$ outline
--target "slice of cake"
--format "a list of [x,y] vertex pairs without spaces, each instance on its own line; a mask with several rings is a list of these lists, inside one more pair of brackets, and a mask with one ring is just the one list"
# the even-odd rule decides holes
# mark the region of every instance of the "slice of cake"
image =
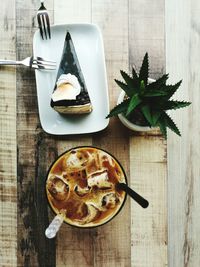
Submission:
[[92,110],[92,106],[85,82],[79,63],[70,33],[67,32],[60,64],[59,67],[55,86],[54,91],[51,98],[51,107],[55,109],[58,113],[73,114],[90,113]]

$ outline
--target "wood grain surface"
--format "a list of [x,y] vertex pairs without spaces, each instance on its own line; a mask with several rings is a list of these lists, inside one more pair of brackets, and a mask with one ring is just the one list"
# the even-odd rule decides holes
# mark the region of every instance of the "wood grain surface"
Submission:
[[[105,52],[109,91],[110,101],[110,106],[113,107],[116,103],[119,92],[119,90],[114,82],[114,78],[119,76],[119,69],[127,69],[128,65],[128,26],[128,1],[120,0],[114,1],[111,0],[107,1],[92,1],[92,22],[98,24],[101,28],[104,39]],[[120,214],[112,221],[108,224],[98,229],[95,247],[97,254],[93,265],[98,267],[103,266],[108,267],[121,266],[131,266],[131,255],[130,250],[131,246],[130,229],[130,220],[131,216],[130,209],[130,200],[128,199],[125,206]],[[128,177],[129,177],[129,136],[127,131],[118,123],[116,119],[111,119],[110,123],[107,129],[103,132],[93,135],[93,144],[107,150],[118,158],[125,169]]]
[[[167,165],[166,158],[166,143],[160,135],[159,131],[155,131],[141,136],[130,136],[130,166],[131,186],[137,191],[143,195],[149,200],[150,204],[147,210],[140,209],[135,203],[131,202],[131,238],[132,242],[131,255],[131,266],[152,267],[156,267],[167,266],[167,212],[166,183]],[[129,1],[129,49],[130,67],[134,66],[139,71],[144,54],[148,51],[150,66],[150,77],[155,79],[161,76],[165,70],[165,44],[164,19],[165,1],[138,1]]]
[[[132,266],[147,266],[151,267],[158,266],[167,266],[167,214],[166,191],[166,144],[162,137],[154,136],[138,136],[131,139],[130,146],[130,158],[131,162],[135,162],[133,166],[131,163],[131,179],[132,177],[131,187],[149,200],[149,207],[145,210],[142,209],[134,203],[131,204],[132,218],[131,226],[132,238]],[[145,153],[148,149],[149,153]]]
[[[167,266],[166,175],[166,143],[161,136],[159,130],[148,134],[134,134],[121,125],[117,118],[112,119],[107,129],[98,133],[78,136],[51,136],[43,132],[39,121],[34,71],[24,68],[5,68],[1,69],[0,75],[1,109],[1,134],[0,138],[1,146],[0,161],[1,189],[0,208],[1,226],[1,241],[0,265],[4,266],[47,267],[75,267],[79,266],[104,267],[158,267]],[[47,240],[44,235],[45,229],[54,216],[48,207],[44,192],[46,173],[52,161],[60,154],[69,148],[79,145],[94,145],[107,150],[117,157],[122,164],[129,179],[130,185],[150,201],[149,209],[144,210],[128,199],[123,209],[117,217],[106,225],[96,229],[80,230],[63,224],[55,240]],[[138,69],[145,51],[149,51],[152,79],[164,73],[165,67],[164,32],[164,1],[154,0],[150,3],[146,0],[104,0],[46,0],[45,5],[49,11],[51,24],[65,23],[90,22],[98,24],[103,34],[105,51],[110,101],[110,107],[114,106],[120,91],[114,82],[114,78],[120,79],[120,68],[128,71],[133,64]],[[0,31],[5,33],[5,37],[0,34],[0,55],[4,58],[14,58],[21,59],[32,54],[32,37],[37,28],[36,13],[40,2],[35,0],[10,0],[3,4],[0,14],[8,19],[0,20]],[[17,179],[16,176],[16,155],[17,157]],[[17,126],[15,129],[15,119],[17,115]],[[5,85],[8,78],[10,83]],[[17,100],[15,95],[17,89]]]
[[191,101],[192,105],[187,109],[172,113],[174,119],[180,128],[183,137],[179,138],[169,132],[168,145],[168,193],[169,207],[168,211],[169,215],[169,266],[192,267],[200,266],[200,257],[199,253],[200,247],[200,199],[199,195],[200,183],[200,169],[199,165],[200,153],[200,131],[199,98],[200,100],[199,91],[200,77],[199,73],[200,57],[200,19],[199,15],[200,9],[200,2],[195,0],[189,1],[166,1],[166,48],[167,70],[171,75],[171,82],[183,79],[181,89],[176,95],[176,99],[182,99]]
[[[16,254],[17,250],[17,236],[16,232],[17,220],[17,193],[16,170],[16,73],[15,68],[3,67],[1,65],[0,70],[0,266],[17,266],[17,258]],[[9,58],[14,60],[16,56],[15,37],[15,27],[16,23],[15,18],[15,1],[11,0],[10,3],[14,8],[10,9],[6,2],[1,3],[0,20],[0,58],[4,59]]]
[[[44,235],[45,228],[48,224],[48,213],[46,199],[44,192],[45,179],[48,166],[57,155],[56,143],[54,139],[44,133],[39,123],[36,92],[34,71],[27,68],[17,68],[17,146],[18,152],[17,170],[18,186],[18,226],[17,230],[18,250],[18,266],[55,266],[55,241],[46,239]],[[37,28],[36,21],[36,8],[39,2],[16,0],[16,40],[17,58],[22,59],[32,54],[32,40],[34,32]],[[48,6],[53,1],[47,1]]]
[[[93,266],[94,258],[94,245],[96,233],[96,229],[90,229],[85,231],[81,231],[81,229],[71,227],[65,224],[61,228],[59,232],[57,237],[56,258],[56,266],[82,266],[84,267],[89,266]],[[82,1],[72,0],[68,1],[60,0],[54,0],[54,24],[63,23],[74,23],[74,21],[80,22],[91,23],[91,1]],[[57,139],[57,145],[58,153],[60,154],[66,150],[75,146],[84,145],[92,145],[92,135],[83,135],[81,136],[67,136],[62,138],[62,140]],[[68,15],[66,19],[66,11]]]

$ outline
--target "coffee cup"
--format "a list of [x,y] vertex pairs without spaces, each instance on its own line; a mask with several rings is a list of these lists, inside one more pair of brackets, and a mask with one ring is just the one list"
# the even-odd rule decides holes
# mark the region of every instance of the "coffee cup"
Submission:
[[47,237],[51,238],[54,237],[63,221],[69,225],[81,228],[88,228],[97,227],[109,222],[111,220],[120,212],[126,200],[127,193],[134,198],[136,194],[136,201],[140,203],[140,200],[146,201],[127,186],[127,178],[124,170],[120,163],[115,157],[105,150],[91,146],[81,146],[79,147],[71,148],[58,157],[48,170],[46,182],[46,192],[49,205],[57,216],[56,217],[46,232]]

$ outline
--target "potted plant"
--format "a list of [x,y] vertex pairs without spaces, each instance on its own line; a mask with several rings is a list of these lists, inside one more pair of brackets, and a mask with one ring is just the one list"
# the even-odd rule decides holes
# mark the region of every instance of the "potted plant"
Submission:
[[151,130],[155,127],[158,127],[166,139],[167,133],[167,128],[169,128],[173,131],[180,136],[180,132],[178,128],[172,119],[167,112],[169,110],[182,108],[187,106],[191,104],[190,102],[171,100],[172,95],[175,93],[180,86],[182,81],[180,81],[173,85],[167,85],[166,82],[169,75],[165,74],[157,80],[153,80],[149,78],[149,66],[148,53],[146,53],[143,59],[142,65],[138,75],[133,67],[131,76],[121,70],[121,74],[124,80],[124,82],[115,79],[115,81],[122,90],[123,90],[120,95],[118,101],[117,105],[111,110],[107,117],[110,117],[118,115],[123,124],[129,128],[136,131],[147,131]]

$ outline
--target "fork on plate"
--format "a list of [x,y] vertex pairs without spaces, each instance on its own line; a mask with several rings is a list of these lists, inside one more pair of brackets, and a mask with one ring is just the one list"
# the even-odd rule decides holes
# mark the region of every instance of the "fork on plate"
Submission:
[[49,39],[51,39],[50,22],[48,13],[44,5],[44,0],[40,0],[41,4],[40,8],[38,9],[37,16],[38,23],[40,31],[40,32],[42,39],[44,39],[44,35],[47,40],[49,35]]
[[37,58],[30,57],[28,57],[23,60],[19,61],[11,60],[1,60],[0,58],[0,65],[22,65],[35,69],[53,70],[56,69],[56,62],[51,61],[47,60],[45,60],[41,57],[35,57]]

